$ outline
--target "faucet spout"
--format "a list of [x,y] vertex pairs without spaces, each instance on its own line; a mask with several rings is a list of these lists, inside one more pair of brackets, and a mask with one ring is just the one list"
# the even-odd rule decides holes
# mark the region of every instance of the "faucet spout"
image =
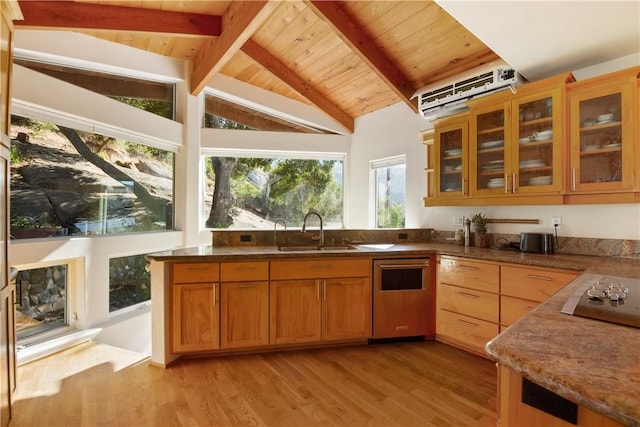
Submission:
[[286,222],[282,219],[276,219],[274,222],[273,241],[273,246],[277,246],[277,226],[279,223],[283,225],[284,227],[285,232],[287,228]]
[[319,213],[313,211],[309,211],[305,216],[303,221],[303,225],[301,231],[302,233],[306,233],[307,221],[307,220],[311,215],[315,215],[319,219],[320,225],[319,244],[324,246],[323,219]]

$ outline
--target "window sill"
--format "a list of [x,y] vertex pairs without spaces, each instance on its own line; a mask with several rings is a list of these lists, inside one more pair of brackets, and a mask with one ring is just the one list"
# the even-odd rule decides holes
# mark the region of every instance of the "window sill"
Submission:
[[100,332],[101,328],[91,328],[93,329],[79,330],[71,329],[70,331],[44,340],[40,340],[36,342],[20,343],[17,348],[17,362],[18,366],[25,364],[60,351],[82,342],[90,340],[96,337]]

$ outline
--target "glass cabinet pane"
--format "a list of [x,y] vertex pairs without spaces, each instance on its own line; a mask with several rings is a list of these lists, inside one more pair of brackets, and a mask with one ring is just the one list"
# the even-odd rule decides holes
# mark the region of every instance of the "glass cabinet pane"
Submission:
[[615,93],[610,95],[584,100],[579,103],[580,125],[579,146],[580,156],[579,174],[575,178],[579,184],[622,182],[622,150],[623,142],[620,115],[622,106],[621,99],[621,93]]
[[505,134],[504,109],[493,111],[478,115],[476,120],[477,130],[476,140],[477,144],[475,148],[476,152],[477,164],[476,189],[481,190],[485,189],[502,191],[505,187]]
[[440,133],[440,157],[439,162],[440,166],[439,175],[439,192],[453,192],[462,191],[463,155],[463,130],[459,128]]
[[517,151],[518,171],[518,188],[553,184],[553,100],[551,96],[541,99],[521,104],[518,108],[518,147]]

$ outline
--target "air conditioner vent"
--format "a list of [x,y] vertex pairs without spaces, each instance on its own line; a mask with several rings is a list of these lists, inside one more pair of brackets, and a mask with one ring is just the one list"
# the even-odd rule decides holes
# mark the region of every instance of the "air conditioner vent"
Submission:
[[428,118],[439,117],[466,109],[464,102],[472,98],[486,95],[521,84],[523,79],[514,69],[502,63],[499,65],[491,64],[471,70],[463,75],[438,85],[431,85],[417,92],[414,96],[418,96],[418,107],[423,117]]

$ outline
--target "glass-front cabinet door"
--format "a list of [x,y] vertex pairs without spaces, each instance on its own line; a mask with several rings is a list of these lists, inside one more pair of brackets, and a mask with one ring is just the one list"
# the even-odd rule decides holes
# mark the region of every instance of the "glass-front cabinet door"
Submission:
[[633,76],[616,82],[608,82],[584,86],[569,92],[571,159],[569,183],[569,192],[579,193],[620,191],[633,189],[636,184],[634,180],[634,154],[638,148],[638,137],[637,78]]
[[467,165],[468,153],[468,136],[467,121],[465,117],[463,120],[456,120],[451,123],[447,122],[442,125],[436,126],[435,137],[435,145],[437,164],[436,171],[436,197],[443,198],[459,197],[468,195],[468,169]]
[[560,89],[537,95],[533,95],[514,101],[513,109],[515,113],[511,155],[511,182],[509,186],[512,193],[544,193],[552,191],[560,192],[561,184],[561,164],[560,159],[562,154],[561,145],[565,142],[559,129],[564,129],[559,124],[561,120],[560,95]]
[[510,129],[508,125],[510,116],[510,103],[506,102],[495,105],[479,108],[472,114],[471,119],[470,158],[470,191],[472,195],[503,194],[510,190],[509,183],[507,177],[509,154],[506,143],[510,138]]

